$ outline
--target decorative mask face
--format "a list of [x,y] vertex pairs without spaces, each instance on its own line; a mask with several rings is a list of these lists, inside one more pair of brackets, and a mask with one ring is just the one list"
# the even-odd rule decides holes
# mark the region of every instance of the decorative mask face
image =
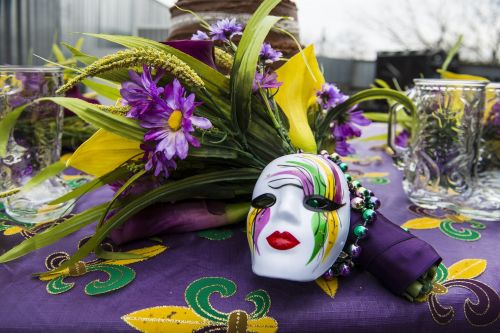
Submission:
[[259,178],[254,189],[251,208],[247,220],[247,235],[252,255],[252,269],[256,275],[298,281],[312,281],[321,276],[336,260],[345,244],[349,229],[350,218],[349,189],[343,173],[337,165],[319,155],[307,154],[293,154],[276,159],[266,166]]

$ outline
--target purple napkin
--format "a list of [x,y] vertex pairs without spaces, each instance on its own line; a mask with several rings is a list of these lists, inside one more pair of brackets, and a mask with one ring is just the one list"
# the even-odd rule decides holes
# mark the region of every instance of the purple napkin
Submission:
[[203,62],[214,69],[217,69],[214,58],[214,45],[213,41],[203,41],[181,40],[177,40],[173,41],[160,42],[172,47],[191,56],[196,59]]
[[[392,223],[378,211],[378,220],[367,226],[368,230],[367,237],[358,241],[361,248],[361,254],[357,260],[360,267],[371,273],[388,289],[398,295],[400,295],[415,281],[434,265],[438,265],[442,259],[432,246],[403,229],[397,225]],[[351,212],[351,224],[350,241],[354,237],[352,230],[356,225],[361,223],[361,215],[356,212]]]
[[227,218],[225,214],[225,206],[224,202],[214,201],[196,200],[198,201],[190,201],[174,203],[159,203],[155,204],[135,215],[120,227],[111,232],[110,237],[116,245],[122,244],[134,240],[142,239],[166,233],[177,233],[193,231],[219,227],[228,224]]

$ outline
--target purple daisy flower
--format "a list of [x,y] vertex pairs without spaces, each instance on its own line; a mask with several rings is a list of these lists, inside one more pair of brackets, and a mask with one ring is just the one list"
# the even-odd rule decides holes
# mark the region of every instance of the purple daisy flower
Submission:
[[226,18],[221,20],[218,20],[215,24],[211,25],[210,34],[212,36],[212,40],[216,40],[225,41],[232,39],[236,35],[241,35],[243,29],[241,24],[237,23],[235,18],[230,19]]
[[253,83],[253,92],[256,92],[259,88],[276,88],[280,87],[283,83],[277,81],[277,74],[274,72],[271,72],[267,71],[263,74],[259,72],[256,72]]
[[408,146],[408,141],[410,137],[410,133],[408,130],[404,129],[396,136],[395,140],[395,144],[398,146],[405,148]]
[[204,32],[200,30],[199,30],[194,34],[192,35],[191,40],[208,40],[210,39],[208,35]]
[[316,92],[317,101],[323,109],[329,109],[336,106],[341,103],[347,100],[348,96],[341,93],[339,88],[335,84],[324,83],[321,90]]
[[120,93],[123,98],[125,105],[129,105],[131,108],[127,115],[128,117],[137,118],[148,112],[157,110],[158,106],[157,100],[159,100],[162,93],[163,93],[164,89],[156,86],[163,74],[162,73],[158,74],[154,80],[151,75],[151,69],[144,65],[143,68],[143,72],[140,76],[132,70],[129,71],[129,75],[132,81],[127,81],[123,83]]
[[334,123],[332,130],[332,133],[335,139],[357,137],[361,137],[361,129],[354,125],[365,126],[371,124],[371,121],[364,116],[362,110],[356,110],[356,106],[347,112],[347,117],[345,120],[338,123]]
[[343,156],[347,156],[355,153],[356,152],[354,148],[344,139],[340,139],[342,140],[337,140],[335,143],[335,150],[339,155]]
[[282,52],[277,51],[274,49],[272,47],[269,43],[263,43],[260,53],[260,59],[262,60],[266,63],[272,63],[276,61],[279,61],[282,56]]
[[194,126],[201,129],[208,129],[212,127],[211,122],[207,119],[202,117],[194,116],[193,112],[200,103],[195,102],[195,95],[192,93],[185,97],[186,92],[176,78],[172,83],[166,86],[164,92],[164,100],[159,100],[160,109],[158,111],[145,114],[141,117],[141,126],[150,130],[144,136],[145,141],[152,141],[156,142],[155,152],[161,152],[165,155],[156,157],[160,162],[164,158],[169,161],[176,156],[184,160],[188,154],[189,144],[195,147],[199,147],[200,143],[191,133],[195,131]]
[[141,145],[141,150],[143,148],[144,152],[143,160],[146,161],[145,168],[148,171],[153,170],[154,176],[158,176],[161,172],[167,179],[170,175],[170,171],[175,170],[177,166],[176,162],[172,159],[168,159],[163,151],[155,151],[155,149],[146,145]]

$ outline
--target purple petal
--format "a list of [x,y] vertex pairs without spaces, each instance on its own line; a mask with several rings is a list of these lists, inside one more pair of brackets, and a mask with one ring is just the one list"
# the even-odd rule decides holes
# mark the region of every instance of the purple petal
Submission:
[[180,159],[184,159],[187,157],[188,153],[189,146],[185,136],[183,132],[177,132],[175,138],[175,146],[178,156]]
[[210,129],[212,126],[211,122],[207,119],[203,117],[193,116],[192,115],[190,119],[192,123],[192,124],[197,127],[204,130]]

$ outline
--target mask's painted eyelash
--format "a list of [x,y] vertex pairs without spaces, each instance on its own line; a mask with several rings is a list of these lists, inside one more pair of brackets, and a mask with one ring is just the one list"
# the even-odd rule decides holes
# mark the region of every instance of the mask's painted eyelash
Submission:
[[321,196],[309,196],[304,198],[304,206],[308,209],[314,211],[333,211],[338,209],[345,205],[345,203],[339,204],[325,198]]
[[259,196],[252,200],[251,205],[255,208],[268,208],[274,205],[276,201],[276,197],[272,194],[270,193],[266,193]]

